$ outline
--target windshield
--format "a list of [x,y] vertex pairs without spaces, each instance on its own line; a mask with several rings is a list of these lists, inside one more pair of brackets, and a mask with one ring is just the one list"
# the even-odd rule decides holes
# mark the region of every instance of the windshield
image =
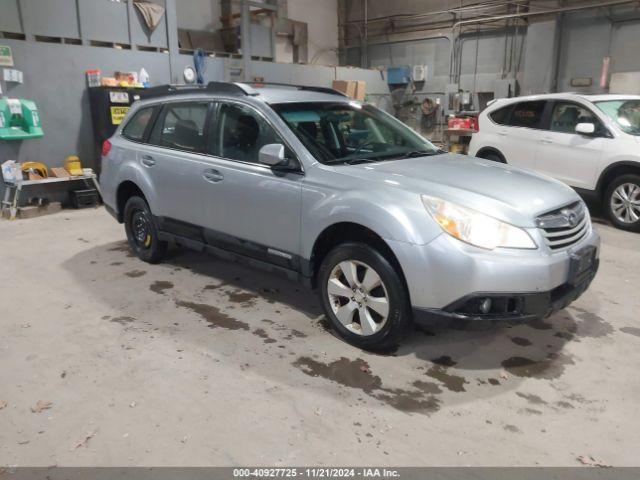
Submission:
[[640,137],[640,99],[634,99],[622,100],[618,100],[595,102],[595,105],[609,117],[616,122],[619,127],[626,133]]
[[442,153],[436,147],[391,116],[372,106],[353,103],[319,103],[298,103],[274,105],[274,109],[284,120],[300,140],[319,161],[326,164],[370,162]]

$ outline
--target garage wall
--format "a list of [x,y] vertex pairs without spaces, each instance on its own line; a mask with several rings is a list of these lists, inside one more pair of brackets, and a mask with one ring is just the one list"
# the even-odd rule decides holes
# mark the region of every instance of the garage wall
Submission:
[[328,65],[338,65],[338,4],[337,0],[287,0],[288,18],[294,20],[308,23],[308,53],[309,63]]
[[[358,47],[360,35],[364,35],[364,27],[349,26],[343,34],[342,53],[345,62],[350,65],[391,66],[425,64],[429,65],[429,77],[425,85],[418,85],[418,94],[443,92],[449,82],[459,83],[460,88],[475,91],[507,92],[502,87],[504,80],[516,79],[521,94],[571,90],[597,93],[607,91],[599,86],[603,57],[611,56],[611,72],[640,71],[640,56],[636,54],[640,34],[640,6],[636,5],[594,9],[540,17],[531,17],[518,28],[512,24],[508,29],[502,24],[483,25],[478,34],[474,26],[466,27],[456,51],[456,60],[459,64],[460,77],[448,79],[451,62],[452,14],[430,17],[402,24],[419,28],[414,32],[398,34],[390,22],[369,26],[369,44],[367,50]],[[428,3],[418,0],[368,0],[368,19],[387,18],[393,15],[435,12],[470,4],[479,1],[437,0]],[[362,20],[364,16],[364,0],[340,0],[346,15],[343,21]],[[546,0],[535,7],[548,9],[583,4],[579,1],[556,2]],[[592,78],[592,87],[571,87],[571,78]],[[442,22],[429,30],[419,30],[420,22],[436,21]]]

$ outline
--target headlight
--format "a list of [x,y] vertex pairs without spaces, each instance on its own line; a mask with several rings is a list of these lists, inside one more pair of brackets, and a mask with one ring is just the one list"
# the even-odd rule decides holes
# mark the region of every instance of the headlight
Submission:
[[474,210],[446,201],[433,197],[422,195],[422,202],[429,213],[446,233],[462,241],[478,247],[491,250],[499,247],[525,249],[537,249],[536,244],[525,230],[503,222]]

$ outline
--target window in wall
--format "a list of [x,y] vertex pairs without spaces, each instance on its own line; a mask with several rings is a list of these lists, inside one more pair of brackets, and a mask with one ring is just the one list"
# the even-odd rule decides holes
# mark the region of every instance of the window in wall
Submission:
[[540,128],[543,114],[545,108],[546,102],[542,101],[536,101],[534,102],[524,102],[516,105],[510,117],[510,126],[533,128]]
[[[260,149],[267,144],[284,144],[283,140],[270,124],[257,112],[253,108],[243,105],[230,103],[221,105],[214,131],[210,136],[210,143],[209,152],[214,155],[229,159],[257,163]],[[289,159],[293,156],[287,148],[286,155]]]
[[596,131],[601,130],[600,122],[591,111],[575,103],[562,102],[558,102],[554,107],[551,119],[550,129],[555,132],[570,133],[575,133],[575,128],[578,123],[593,123],[596,127]]
[[209,104],[204,102],[191,102],[187,103],[167,104],[155,125],[150,138],[149,142],[155,145],[187,151],[200,153],[204,152],[204,128]]
[[148,107],[142,109],[135,113],[132,119],[125,126],[121,134],[126,138],[135,141],[142,141],[147,127],[153,115],[155,107]]

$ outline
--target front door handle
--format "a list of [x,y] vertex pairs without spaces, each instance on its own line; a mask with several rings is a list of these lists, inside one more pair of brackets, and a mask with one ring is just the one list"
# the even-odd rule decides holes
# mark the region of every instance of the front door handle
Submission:
[[544,138],[540,140],[541,143],[546,144],[551,144],[554,142],[550,139],[546,139]]
[[143,155],[142,158],[142,162],[145,166],[149,167],[154,166],[156,162],[155,161],[152,156],[148,155]]
[[218,170],[212,169],[208,169],[204,171],[203,176],[207,181],[215,183],[222,181],[224,177],[223,176]]

